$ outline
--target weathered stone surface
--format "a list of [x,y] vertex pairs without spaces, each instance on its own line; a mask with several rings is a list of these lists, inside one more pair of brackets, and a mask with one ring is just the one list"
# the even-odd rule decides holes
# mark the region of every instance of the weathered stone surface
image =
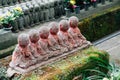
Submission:
[[[108,54],[105,52],[97,50],[95,47],[92,47],[85,49],[81,51],[81,50],[72,54],[65,58],[61,60],[59,60],[55,62],[54,62],[42,67],[40,67],[37,69],[33,71],[26,75],[24,75],[20,78],[25,80],[29,79],[33,80],[33,79],[37,80],[35,79],[42,80],[72,80],[72,78],[76,75],[80,75],[81,72],[86,69],[91,67],[95,67],[94,64],[94,62],[91,62],[90,58],[93,57],[102,58],[107,61],[108,59]],[[98,51],[98,55],[97,53]],[[90,52],[92,53],[89,53]]]
[[115,62],[119,67],[120,65],[120,31],[119,31],[115,33],[110,35],[105,38],[101,39],[98,41],[97,42],[99,43],[96,44],[95,42],[95,46],[100,49],[103,50],[107,50],[105,51],[109,52],[110,56],[110,60],[111,62]]
[[[63,58],[62,60],[58,60],[51,63],[49,63],[46,65],[38,68],[26,74],[20,75],[16,75],[12,78],[14,79],[21,80],[71,80],[75,77],[74,76],[80,75],[81,71],[82,71],[91,67],[91,68],[96,66],[95,65],[94,61],[92,61],[92,57],[100,58],[108,62],[109,56],[107,52],[101,51],[96,48],[92,46],[91,47],[83,49],[73,53],[68,56]],[[3,58],[5,59],[0,59],[0,71],[3,68],[7,68],[8,66],[9,61],[10,63],[11,57],[10,55],[9,57]],[[6,69],[4,69],[5,71],[6,74]],[[0,74],[4,74],[2,73],[0,72]]]
[[[22,68],[17,66],[18,67],[10,68],[12,67],[9,68],[7,73],[9,77],[11,74],[17,73],[20,74],[24,74],[29,72],[39,67],[47,65],[48,63],[52,63],[56,61],[57,60],[61,60],[65,58],[69,55],[71,55],[71,54],[81,50],[90,46],[92,44],[89,42],[85,44],[80,47],[74,49],[74,50],[66,52],[67,53],[60,54],[56,56],[54,56],[46,60],[39,61],[39,62],[33,65],[26,68]],[[12,71],[14,72],[9,75],[10,71],[11,73]]]
[[17,35],[13,33],[10,31],[6,31],[2,29],[0,31],[0,50],[2,50],[11,46],[12,45],[16,44],[17,42]]
[[6,49],[2,50],[0,50],[0,59],[5,57],[11,55],[16,45],[15,45],[13,46],[12,46]]

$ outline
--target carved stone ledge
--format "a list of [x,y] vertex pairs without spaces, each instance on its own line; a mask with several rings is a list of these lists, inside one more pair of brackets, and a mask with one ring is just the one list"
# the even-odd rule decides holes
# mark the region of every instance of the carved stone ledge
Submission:
[[52,63],[56,61],[61,60],[65,58],[69,55],[73,53],[84,49],[85,48],[87,48],[91,46],[92,45],[88,40],[87,43],[82,45],[81,47],[76,48],[69,52],[55,56],[56,57],[52,57],[47,60],[41,62],[41,61],[25,69],[18,67],[14,67],[16,68],[9,67],[7,71],[7,76],[9,76],[10,77],[16,73],[19,74],[25,74],[31,71],[37,69],[35,68],[41,67],[41,68],[49,63]]

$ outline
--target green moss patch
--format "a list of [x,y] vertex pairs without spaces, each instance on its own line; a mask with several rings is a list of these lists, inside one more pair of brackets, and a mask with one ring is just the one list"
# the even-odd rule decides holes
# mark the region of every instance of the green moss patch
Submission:
[[100,13],[101,14],[94,14],[90,17],[82,20],[79,24],[79,29],[80,27],[81,33],[88,39],[86,40],[92,41],[92,42],[101,38],[107,35],[116,31],[120,30],[120,21],[119,23],[120,19],[120,6],[116,6],[118,7],[114,7],[109,9],[105,11]]
[[95,58],[98,58],[103,59],[104,61],[108,63],[109,61],[108,56],[109,56],[107,52],[101,51],[97,49],[94,47],[90,47],[87,49],[85,49],[81,51],[79,51],[69,56],[65,59],[58,61],[55,62],[47,65],[48,66],[42,67],[44,68],[39,68],[32,72],[26,75],[22,76],[22,78],[20,79],[27,80],[71,80],[76,76],[80,75],[82,72],[83,71],[86,69],[92,68],[97,66],[96,65],[95,61],[93,61],[95,56]]

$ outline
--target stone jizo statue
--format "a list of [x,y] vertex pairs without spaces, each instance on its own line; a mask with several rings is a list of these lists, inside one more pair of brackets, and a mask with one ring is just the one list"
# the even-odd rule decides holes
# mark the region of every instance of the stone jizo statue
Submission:
[[[59,26],[57,22],[51,22],[49,25],[50,29],[49,38],[51,45],[54,46],[55,50],[56,50],[60,51],[57,53],[59,54],[63,53],[69,50],[64,46],[60,44],[62,43],[61,42],[58,36]],[[57,54],[56,53],[56,55],[57,55]]]
[[48,58],[52,56],[54,54],[52,49],[50,49],[50,43],[48,42],[50,42],[48,38],[49,34],[49,28],[48,30],[47,26],[42,26],[44,27],[41,27],[39,32],[40,38],[39,42],[41,45],[41,46],[46,53],[47,56],[48,54]]
[[[69,54],[73,53],[78,50],[84,47],[89,47],[87,46],[91,45],[81,33],[78,27],[78,21],[79,21],[77,17],[73,16],[69,18],[69,21],[65,20],[61,20],[59,23],[59,24],[56,22],[51,22],[48,26],[43,26],[38,30],[31,30],[28,34],[24,34],[24,33],[19,35],[18,38],[18,43],[12,55],[12,59],[9,65],[10,65],[10,67],[7,72],[11,77],[11,75],[12,75],[17,72],[17,73],[22,72],[20,73],[25,73],[30,71],[38,67],[42,66],[58,59],[64,58],[65,57]],[[11,74],[9,74],[9,73],[13,73]]]
[[14,68],[15,67],[27,68],[31,65],[35,64],[36,62],[35,58],[32,54],[31,52],[29,42],[30,44],[29,39],[29,35],[25,34],[20,34],[18,38],[18,44],[15,49],[12,56],[12,61],[10,63],[10,67]]
[[74,38],[75,42],[75,43],[77,46],[81,46],[82,44],[87,42],[86,38],[82,35],[78,27],[79,19],[77,17],[73,16],[69,18],[69,23],[70,27],[68,31],[70,35]]
[[72,50],[74,46],[73,43],[74,45],[74,40],[70,34],[68,33],[69,25],[67,20],[61,20],[59,23],[59,30],[58,34],[60,41],[61,39],[61,44],[66,46],[69,50]]
[[32,55],[38,60],[42,60],[45,54],[46,54],[45,50],[44,52],[39,42],[40,36],[39,35],[39,31],[33,29],[33,31],[32,29],[29,33],[30,43],[30,47]]

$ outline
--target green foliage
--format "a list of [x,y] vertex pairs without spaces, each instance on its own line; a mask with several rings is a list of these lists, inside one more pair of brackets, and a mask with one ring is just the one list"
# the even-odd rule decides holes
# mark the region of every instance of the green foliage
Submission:
[[10,13],[9,17],[8,15],[3,17],[5,18],[1,20],[1,24],[9,24],[9,22],[15,20],[15,19],[14,15]]
[[16,7],[11,11],[9,13],[9,11],[2,15],[0,15],[0,24],[4,24],[3,25],[7,24],[11,24],[12,20],[13,22],[14,20],[22,15],[23,15],[23,11],[22,11],[21,7]]
[[92,16],[89,18],[85,19],[81,22],[79,23],[79,27],[82,33],[87,39],[87,40],[92,41],[98,40],[99,39],[105,36],[118,30],[120,30],[120,21],[119,23],[120,19],[120,8],[113,10],[109,10],[101,14],[97,14],[96,16],[96,14]]
[[32,76],[26,78],[25,80],[38,80],[36,75],[34,74],[30,75]]
[[8,70],[4,67],[0,67],[0,80],[9,80],[6,76],[6,70]]
[[120,68],[115,65],[114,63],[110,64],[107,62],[106,62],[102,59],[94,57],[92,57],[94,61],[95,63],[96,61],[96,67],[92,69],[86,69],[83,73],[82,71],[83,79],[81,80],[103,80],[105,78],[109,80],[120,80]]
[[[58,74],[56,78],[55,76],[56,79],[54,80],[72,80],[74,77],[79,75],[83,73],[88,74],[89,75],[88,71],[87,73],[84,72],[87,71],[89,69],[94,69],[96,67],[100,68],[99,67],[98,65],[95,65],[99,63],[97,62],[102,62],[103,63],[107,66],[109,62],[108,63],[108,59],[107,56],[109,56],[104,54],[108,54],[106,52],[102,51],[98,51],[97,49],[93,49],[93,47],[90,47],[90,48],[84,51],[83,50],[84,56],[85,57],[79,57],[79,54],[78,56],[74,56],[73,58],[73,56],[70,58],[68,60],[70,59],[71,62],[71,59],[73,63],[75,63],[73,67],[72,65],[72,68],[70,68],[66,69],[66,67],[63,71],[65,72],[59,75]],[[61,64],[61,65],[65,65],[63,64],[65,63]],[[82,66],[79,65],[82,64]],[[104,71],[103,68],[102,70]],[[82,52],[80,53],[82,54]],[[89,58],[88,56],[89,54]],[[78,65],[75,65],[76,64]]]
[[[45,73],[41,75],[41,73],[39,76],[39,72],[36,72],[34,75],[34,71],[28,76],[24,76],[23,79],[26,80],[40,80],[38,79],[45,80],[71,80],[76,76],[80,75],[84,76],[82,74],[86,72],[87,72],[87,70],[91,69],[95,69],[96,67],[100,69],[102,72],[103,70],[103,73],[108,71],[105,69],[99,68],[101,67],[97,65],[99,61],[100,62],[101,62],[105,64],[106,67],[108,64],[108,55],[105,54],[109,54],[103,51],[101,51],[92,46],[92,47],[87,48],[81,51],[79,51],[73,54],[65,59],[60,60],[53,63],[49,64],[45,67],[41,68],[43,69],[40,68],[40,72],[41,70]],[[89,73],[85,73],[89,75],[91,74]],[[36,70],[39,71],[39,68]],[[85,78],[87,77],[86,75]],[[102,60],[104,61],[101,61]]]
[[[106,66],[110,65],[107,63],[109,63],[107,59],[105,61],[105,57],[107,57],[102,53],[104,52],[95,51],[97,52],[91,51],[92,52],[87,51],[89,52],[85,52],[91,56],[87,58],[86,57],[84,61],[87,63],[85,64],[81,67],[76,67],[71,70],[69,69],[67,73],[67,76],[62,79],[59,80],[72,80],[73,78],[74,77],[81,74],[85,71],[89,70],[90,68],[90,70],[96,68],[96,67],[100,69],[101,69],[101,66],[97,65],[97,63],[98,65],[100,61],[101,62]],[[94,70],[91,72],[95,71],[102,74],[104,73],[105,76],[105,73],[100,71]],[[101,56],[99,58],[96,56],[95,55],[95,54]],[[92,73],[90,73],[86,72],[88,73],[84,73],[88,75]],[[102,68],[103,72],[105,69],[103,70]],[[103,60],[103,58],[104,58],[104,59]],[[95,76],[95,75],[94,74],[94,76]],[[97,79],[96,78],[96,80],[97,80]]]
[[21,76],[21,75],[14,76],[14,77],[10,79],[10,78],[6,76],[6,74],[7,68],[2,66],[0,68],[0,80],[20,80]]

